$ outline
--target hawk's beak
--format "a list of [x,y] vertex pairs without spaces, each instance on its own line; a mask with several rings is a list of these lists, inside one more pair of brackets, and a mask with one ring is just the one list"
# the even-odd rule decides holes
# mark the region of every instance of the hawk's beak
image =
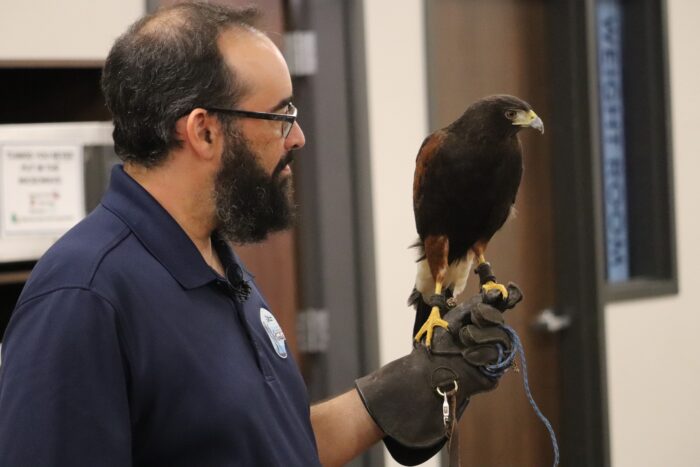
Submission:
[[544,133],[544,125],[542,120],[537,115],[532,109],[528,112],[518,112],[517,118],[513,120],[513,125],[516,125],[524,127],[530,127]]

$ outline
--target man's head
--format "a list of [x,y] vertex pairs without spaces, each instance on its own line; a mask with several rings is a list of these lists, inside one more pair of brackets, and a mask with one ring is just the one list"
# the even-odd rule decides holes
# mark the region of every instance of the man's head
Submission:
[[213,225],[234,242],[260,241],[270,232],[287,227],[291,221],[290,151],[304,145],[303,133],[293,119],[279,120],[261,114],[291,114],[292,84],[286,64],[276,46],[252,25],[257,15],[253,9],[238,10],[200,3],[185,3],[159,11],[138,21],[114,45],[106,61],[102,84],[108,106],[113,113],[115,149],[128,164],[155,170],[174,161],[171,155],[185,153],[197,168],[185,173],[203,174],[211,201],[206,203],[214,216]]
[[107,105],[113,116],[115,149],[122,159],[149,167],[157,166],[172,149],[180,146],[175,130],[176,121],[195,107],[216,106],[226,102],[235,105],[238,99],[246,90],[226,64],[219,50],[217,40],[223,32],[236,28],[250,28],[258,13],[253,9],[234,10],[212,5],[196,3],[183,3],[146,16],[135,23],[114,44],[105,63],[102,79],[102,87]]

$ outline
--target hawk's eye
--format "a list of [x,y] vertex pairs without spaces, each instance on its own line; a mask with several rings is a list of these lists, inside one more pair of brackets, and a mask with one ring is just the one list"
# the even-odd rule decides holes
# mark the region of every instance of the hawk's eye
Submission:
[[510,119],[508,120],[512,120],[516,117],[517,113],[515,110],[507,110],[505,113],[506,118]]

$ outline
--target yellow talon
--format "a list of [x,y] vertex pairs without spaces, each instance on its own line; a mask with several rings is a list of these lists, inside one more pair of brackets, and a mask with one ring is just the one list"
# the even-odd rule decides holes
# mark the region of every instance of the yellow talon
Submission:
[[448,330],[448,325],[447,321],[443,320],[440,315],[439,307],[433,307],[429,316],[418,332],[415,337],[416,342],[420,342],[422,336],[425,334],[425,343],[426,347],[430,348],[433,334],[434,328],[438,326]]
[[508,298],[508,292],[505,286],[502,284],[491,281],[489,281],[482,285],[482,289],[483,289],[485,293],[487,293],[491,290],[496,289],[500,292],[504,300]]

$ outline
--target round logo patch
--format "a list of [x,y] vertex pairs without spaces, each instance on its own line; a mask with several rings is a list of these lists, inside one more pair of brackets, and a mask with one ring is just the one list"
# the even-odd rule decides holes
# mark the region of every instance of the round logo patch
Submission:
[[260,312],[260,316],[261,322],[270,339],[270,340],[275,351],[281,358],[287,358],[287,353],[284,334],[279,324],[271,312],[261,307]]

